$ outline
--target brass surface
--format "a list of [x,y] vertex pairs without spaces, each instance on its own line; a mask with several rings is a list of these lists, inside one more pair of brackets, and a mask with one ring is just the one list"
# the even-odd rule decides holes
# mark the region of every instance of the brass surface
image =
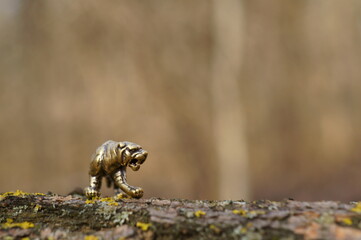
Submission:
[[125,141],[123,142],[117,142],[110,140],[100,146],[92,157],[89,173],[90,177],[90,186],[84,189],[85,194],[88,198],[99,197],[100,193],[102,178],[106,177],[108,188],[113,184],[115,194],[120,194],[122,191],[131,197],[136,198],[141,198],[143,195],[143,189],[139,187],[135,187],[128,184],[126,180],[126,170],[128,166],[134,171],[138,171],[141,165],[146,160],[148,153],[140,146],[134,143]]

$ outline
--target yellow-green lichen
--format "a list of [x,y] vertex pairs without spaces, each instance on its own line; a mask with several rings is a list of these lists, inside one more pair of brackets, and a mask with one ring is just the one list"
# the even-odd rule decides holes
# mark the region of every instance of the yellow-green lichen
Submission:
[[203,211],[199,210],[195,212],[194,211],[194,216],[196,216],[197,218],[201,218],[199,217],[203,216],[207,214]]
[[118,206],[119,204],[120,203],[116,202],[115,198],[107,197],[105,198],[95,198],[89,199],[84,202],[87,204],[93,204],[97,202],[97,201],[107,203],[108,206]]
[[361,202],[358,202],[355,206],[355,207],[350,210],[356,213],[361,213]]
[[151,223],[149,223],[137,222],[136,224],[136,228],[137,227],[143,230],[143,231],[147,231],[151,225]]
[[108,206],[117,206],[120,204],[116,202],[110,202],[109,201]]
[[88,199],[84,202],[87,204],[92,204],[97,203],[95,202],[99,199],[97,198],[91,198],[93,199]]
[[107,205],[110,206],[116,206],[120,205],[114,200],[116,199],[108,197],[106,198],[101,198],[100,201],[103,202],[107,202]]
[[43,207],[41,205],[37,204],[36,204],[34,208],[34,212],[36,213]]
[[353,223],[352,219],[345,217],[346,218],[342,218],[340,221],[346,225],[350,225],[349,226],[353,224]]
[[218,227],[212,224],[210,225],[209,226],[209,227],[213,232],[217,234],[221,233],[221,229]]
[[255,210],[249,211],[241,209],[237,210],[233,210],[232,212],[235,214],[240,215],[244,217],[251,218],[251,219],[259,215],[265,214],[265,211],[259,210]]
[[100,198],[99,200],[102,202],[107,202],[114,201],[114,199],[109,197],[104,197],[106,198]]
[[84,239],[85,240],[98,240],[100,239],[96,236],[92,235],[87,235],[89,236],[85,236]]
[[15,196],[19,197],[30,196],[43,196],[46,194],[40,193],[30,193],[24,192],[20,190],[16,190],[15,192],[6,192],[2,194],[0,194],[0,201],[4,199],[9,196]]
[[131,197],[123,193],[121,193],[117,194],[114,198],[115,200],[130,199],[131,199]]
[[34,224],[30,222],[26,222],[25,220],[25,222],[15,223],[13,220],[13,219],[8,218],[5,223],[1,224],[1,228],[4,229],[12,228],[17,227],[24,229],[34,228]]
[[232,212],[235,214],[243,216],[246,216],[247,211],[242,209],[238,209],[240,210],[233,210]]

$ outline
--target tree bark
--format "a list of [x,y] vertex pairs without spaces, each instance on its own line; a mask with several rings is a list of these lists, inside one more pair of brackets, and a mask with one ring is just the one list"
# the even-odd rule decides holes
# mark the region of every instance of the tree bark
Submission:
[[277,202],[266,200],[247,202],[242,200],[236,201],[213,201],[174,199],[127,199],[101,198],[97,200],[88,200],[83,196],[74,194],[67,196],[30,194],[19,192],[0,194],[0,239],[19,239],[23,238],[38,239],[162,239],[361,239],[361,204],[356,202],[348,203],[343,203],[331,201],[313,202],[302,202],[291,200]]

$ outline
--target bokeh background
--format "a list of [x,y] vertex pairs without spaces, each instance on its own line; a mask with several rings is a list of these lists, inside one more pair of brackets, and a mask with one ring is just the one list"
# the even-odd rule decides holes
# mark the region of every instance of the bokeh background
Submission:
[[[0,192],[19,189],[31,192],[53,192],[65,195],[77,187],[85,187],[89,183],[87,174],[90,157],[97,147],[108,139],[134,141],[149,151],[149,157],[139,172],[129,172],[128,183],[145,188],[145,197],[205,199],[266,199],[277,200],[290,197],[301,200],[361,200],[361,0],[225,0],[121,1],[75,0],[49,1],[1,0],[0,8]],[[112,194],[109,190],[103,189],[103,194]]]

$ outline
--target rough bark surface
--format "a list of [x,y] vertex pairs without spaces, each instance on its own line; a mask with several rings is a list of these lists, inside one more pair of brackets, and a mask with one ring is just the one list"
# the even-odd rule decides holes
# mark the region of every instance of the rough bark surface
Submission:
[[241,201],[209,201],[174,199],[125,199],[103,198],[95,200],[86,200],[84,196],[75,194],[66,196],[60,196],[53,194],[31,194],[18,191],[0,195],[0,239],[84,239],[88,240],[103,239],[243,239],[247,240],[260,239],[361,239],[361,203],[356,202],[344,203],[330,201],[314,202],[302,202],[291,200],[286,200],[279,202],[265,200],[249,202]]

